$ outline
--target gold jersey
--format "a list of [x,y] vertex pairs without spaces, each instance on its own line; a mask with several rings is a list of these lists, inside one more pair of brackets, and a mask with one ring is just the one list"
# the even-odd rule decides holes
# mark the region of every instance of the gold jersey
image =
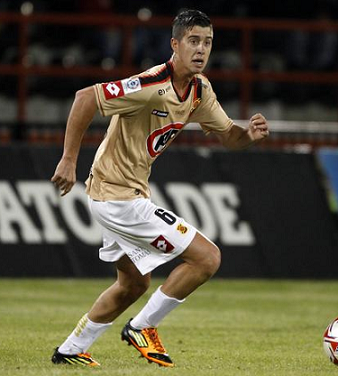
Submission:
[[111,120],[105,137],[98,149],[95,156],[90,175],[87,181],[87,194],[95,200],[103,201],[118,200],[130,200],[142,196],[146,198],[150,197],[150,193],[148,181],[152,164],[156,159],[178,135],[187,123],[199,123],[205,133],[227,131],[231,129],[233,122],[222,109],[208,80],[204,75],[195,75],[182,98],[175,90],[173,83],[173,67],[170,61],[130,78],[118,81],[94,85],[99,112],[104,116],[111,116]]

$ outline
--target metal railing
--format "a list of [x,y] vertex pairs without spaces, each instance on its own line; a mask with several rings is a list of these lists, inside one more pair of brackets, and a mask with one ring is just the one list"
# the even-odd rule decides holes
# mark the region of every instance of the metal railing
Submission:
[[[6,75],[17,77],[18,81],[17,88],[17,122],[24,123],[26,119],[26,108],[29,90],[28,78],[32,76],[67,77],[92,77],[101,78],[109,75],[122,78],[140,71],[139,67],[135,66],[132,59],[132,41],[134,29],[141,26],[147,28],[166,27],[170,28],[172,19],[168,17],[153,16],[149,21],[141,21],[135,16],[119,15],[55,14],[44,14],[36,13],[28,15],[2,12],[0,16],[0,24],[16,24],[18,28],[18,62],[14,64],[0,64],[0,75]],[[254,31],[263,31],[267,33],[273,31],[287,31],[298,30],[312,32],[325,32],[329,31],[338,32],[338,23],[330,21],[305,21],[283,20],[253,19],[228,19],[214,17],[212,20],[216,34],[223,30],[232,30],[240,33],[240,44],[239,49],[241,57],[241,67],[234,69],[210,69],[207,76],[212,80],[239,82],[240,91],[239,99],[240,103],[240,117],[244,119],[248,117],[249,106],[252,100],[253,86],[256,82],[314,83],[319,84],[338,85],[338,71],[329,72],[301,71],[263,71],[253,68],[253,57],[254,53],[253,38]],[[33,25],[43,25],[57,25],[61,28],[68,25],[81,27],[90,26],[104,27],[113,26],[121,30],[122,42],[121,60],[119,64],[110,70],[104,69],[98,66],[75,66],[66,68],[60,65],[40,66],[36,65],[30,66],[25,63],[25,59],[30,42],[29,28]]]

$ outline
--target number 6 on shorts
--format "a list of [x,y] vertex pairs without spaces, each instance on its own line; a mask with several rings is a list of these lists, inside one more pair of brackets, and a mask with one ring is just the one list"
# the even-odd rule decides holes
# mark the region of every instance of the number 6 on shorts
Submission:
[[156,210],[155,210],[154,214],[160,218],[169,225],[173,225],[176,221],[176,218],[174,216],[167,212],[163,209],[158,209]]

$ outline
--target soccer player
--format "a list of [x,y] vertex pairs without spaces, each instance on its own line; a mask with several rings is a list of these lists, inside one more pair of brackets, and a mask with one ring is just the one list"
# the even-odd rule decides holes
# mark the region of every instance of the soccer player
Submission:
[[169,61],[130,78],[119,81],[98,84],[77,91],[67,122],[63,155],[51,180],[57,185],[64,196],[71,190],[76,180],[76,166],[82,138],[97,110],[104,116],[112,116],[106,136],[97,151],[86,186],[91,212],[103,229],[103,245],[99,252],[100,258],[107,262],[115,262],[117,273],[117,281],[100,295],[91,308],[80,320],[72,333],[55,351],[52,358],[53,363],[83,364],[90,366],[100,365],[86,352],[96,339],[111,326],[115,319],[131,305],[148,289],[153,269],[178,257],[183,261],[170,274],[162,286],[158,287],[142,310],[124,326],[121,333],[122,339],[135,348],[149,361],[171,368],[174,364],[167,353],[158,335],[157,328],[162,320],[176,307],[183,303],[190,294],[214,275],[219,267],[221,258],[219,248],[182,218],[151,202],[148,181],[152,164],[189,121],[199,123],[205,133],[215,133],[224,147],[235,149],[242,149],[267,137],[269,133],[266,119],[260,113],[252,116],[246,129],[236,125],[222,109],[208,80],[202,73],[208,61],[213,42],[213,28],[208,16],[198,10],[185,10],[174,19],[171,42],[173,53]]

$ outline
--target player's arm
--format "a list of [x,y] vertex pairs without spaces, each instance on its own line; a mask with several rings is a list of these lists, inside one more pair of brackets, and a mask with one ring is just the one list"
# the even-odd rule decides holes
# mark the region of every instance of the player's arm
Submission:
[[68,193],[72,188],[76,181],[76,170],[77,160],[81,145],[82,139],[94,116],[98,108],[95,96],[94,87],[87,87],[77,92],[71,109],[68,117],[65,135],[63,154],[60,161],[57,166],[54,174],[51,180],[61,191],[62,196]]
[[234,124],[229,131],[219,132],[215,132],[223,146],[232,149],[242,149],[260,141],[265,138],[269,135],[269,131],[267,122],[264,116],[259,113],[252,116],[246,129],[238,125]]

